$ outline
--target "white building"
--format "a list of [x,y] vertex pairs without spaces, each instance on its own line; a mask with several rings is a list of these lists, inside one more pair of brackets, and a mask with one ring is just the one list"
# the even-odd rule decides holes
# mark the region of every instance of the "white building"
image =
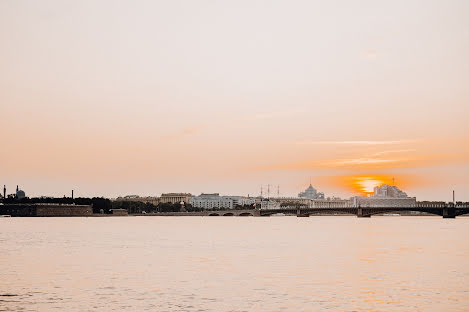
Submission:
[[193,196],[189,193],[163,193],[159,199],[161,203],[171,203],[173,204],[182,202],[186,203],[190,202],[190,198]]
[[387,185],[386,184],[374,188],[374,193],[368,197],[360,196],[353,197],[353,203],[355,207],[416,207],[416,197],[410,197],[404,192],[395,186]]
[[247,206],[252,205],[256,203],[256,198],[251,197],[239,196],[222,196],[223,198],[228,199],[232,199],[234,207],[239,206]]
[[207,194],[202,193],[202,194],[198,196],[194,196],[188,200],[193,207],[207,209],[207,210],[224,208],[225,209],[231,209],[235,206],[233,198],[226,198],[221,196],[217,193]]
[[260,209],[281,209],[282,207],[280,202],[279,201],[271,200],[263,200],[265,201],[261,201],[260,205]]
[[388,185],[384,184],[385,185],[378,186],[374,188],[374,194],[370,196],[372,197],[379,198],[408,198],[407,194],[395,186]]
[[251,197],[235,196],[220,196],[219,193],[206,194],[202,193],[201,195],[190,198],[189,202],[193,207],[205,209],[209,210],[214,209],[233,209],[239,206],[251,205],[256,203],[256,199]]

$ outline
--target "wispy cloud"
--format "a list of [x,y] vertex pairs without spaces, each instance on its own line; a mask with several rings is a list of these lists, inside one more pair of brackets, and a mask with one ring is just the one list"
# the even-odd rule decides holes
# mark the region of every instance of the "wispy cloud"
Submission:
[[296,144],[301,145],[391,145],[407,143],[412,142],[408,140],[383,140],[381,141],[357,140],[355,141],[301,141],[295,142]]
[[362,157],[342,159],[322,160],[303,161],[279,164],[258,168],[258,170],[310,170],[333,169],[358,170],[358,171],[367,170],[387,169],[434,166],[461,163],[467,164],[469,161],[469,154],[464,153],[462,154],[446,154],[430,155],[426,154],[418,155],[403,155],[400,157],[385,157],[387,158],[368,156],[370,157]]
[[366,158],[356,158],[358,159],[337,160],[330,164],[337,166],[358,165],[370,165],[385,164],[394,163],[403,160],[391,159],[386,159]]
[[378,152],[371,155],[374,156],[381,156],[389,154],[399,153],[403,153],[414,152],[418,150],[416,149],[401,149],[397,150],[389,150]]

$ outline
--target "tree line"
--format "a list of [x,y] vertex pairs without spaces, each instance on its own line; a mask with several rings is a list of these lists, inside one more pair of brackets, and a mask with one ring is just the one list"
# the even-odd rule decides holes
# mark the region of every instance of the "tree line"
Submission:
[[[129,214],[153,213],[182,212],[197,212],[204,211],[205,209],[191,206],[193,205],[187,204],[182,205],[179,203],[160,203],[157,205],[136,201],[112,201],[108,198],[100,197],[87,198],[83,197],[74,198],[68,197],[59,198],[51,197],[46,197],[30,198],[26,197],[21,199],[15,198],[3,198],[3,204],[65,204],[86,205],[91,205],[93,208],[93,213],[99,214],[100,213],[108,214],[112,213],[111,209],[123,209],[127,210]],[[253,209],[253,205],[245,206],[238,206],[234,209]],[[226,210],[225,208],[211,209],[214,210]]]

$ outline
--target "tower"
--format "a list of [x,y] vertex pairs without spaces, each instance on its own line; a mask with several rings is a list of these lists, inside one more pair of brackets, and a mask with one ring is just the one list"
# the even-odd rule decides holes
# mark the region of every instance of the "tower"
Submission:
[[6,196],[6,185],[4,185],[3,192],[3,197],[5,200]]

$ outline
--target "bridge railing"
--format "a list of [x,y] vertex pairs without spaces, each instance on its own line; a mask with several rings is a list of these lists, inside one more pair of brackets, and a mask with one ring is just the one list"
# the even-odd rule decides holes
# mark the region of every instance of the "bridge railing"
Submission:
[[422,202],[417,202],[417,207],[422,208],[445,208],[447,204],[448,203],[442,202],[434,202],[424,201]]
[[421,201],[414,204],[400,205],[390,206],[385,204],[381,205],[371,204],[365,204],[355,205],[352,203],[343,204],[345,203],[323,203],[317,204],[313,206],[291,206],[269,207],[261,208],[261,210],[275,210],[310,209],[335,209],[358,208],[392,208],[403,209],[407,208],[412,209],[418,208],[423,209],[435,209],[450,208],[465,209],[469,209],[469,202],[457,202],[456,204],[443,202],[439,202]]

